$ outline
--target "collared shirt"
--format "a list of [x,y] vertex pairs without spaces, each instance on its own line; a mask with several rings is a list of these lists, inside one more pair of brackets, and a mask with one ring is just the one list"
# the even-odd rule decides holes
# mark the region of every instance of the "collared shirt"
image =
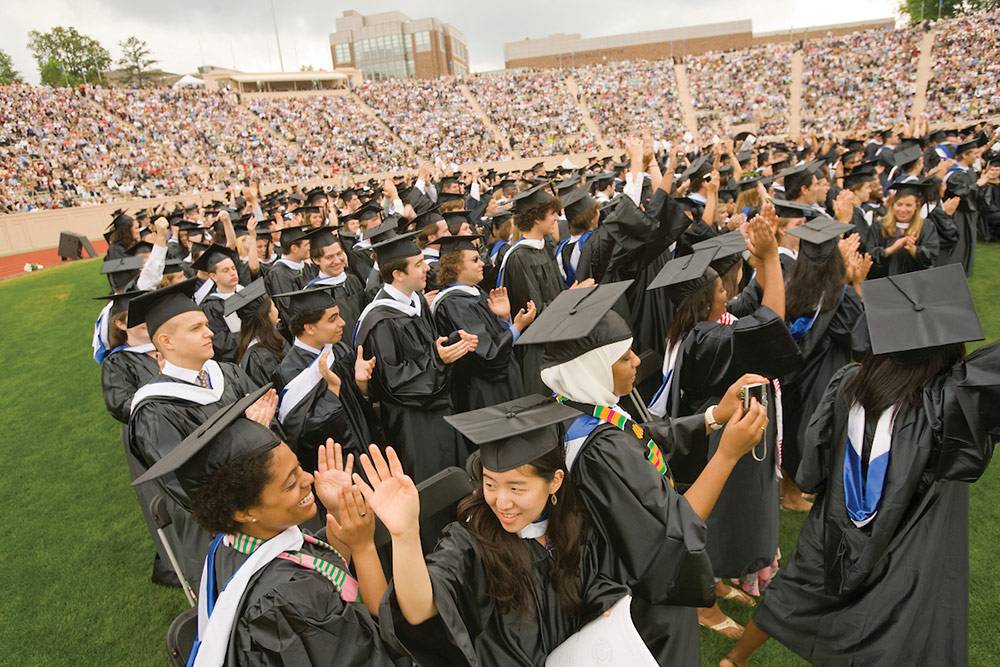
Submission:
[[385,283],[382,288],[390,297],[399,302],[413,306],[417,310],[417,315],[421,315],[421,303],[419,297],[414,293],[409,296],[409,297],[389,283]]
[[197,370],[193,370],[177,366],[166,360],[162,369],[163,374],[183,381],[195,385],[199,385],[198,376],[202,369]]
[[298,347],[316,355],[318,355],[323,351],[307,344],[297,337],[293,341],[293,346]]

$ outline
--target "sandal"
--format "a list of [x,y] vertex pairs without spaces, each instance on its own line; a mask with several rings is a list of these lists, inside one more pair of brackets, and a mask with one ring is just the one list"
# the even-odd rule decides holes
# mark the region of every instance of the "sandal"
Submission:
[[729,589],[724,595],[718,596],[725,600],[735,600],[745,606],[753,608],[757,606],[757,602],[751,596],[735,586],[728,584],[722,584]]
[[703,627],[718,633],[728,639],[737,640],[741,638],[743,634],[743,627],[731,618],[727,616],[723,621],[715,625],[711,625],[704,623],[699,618],[699,625]]

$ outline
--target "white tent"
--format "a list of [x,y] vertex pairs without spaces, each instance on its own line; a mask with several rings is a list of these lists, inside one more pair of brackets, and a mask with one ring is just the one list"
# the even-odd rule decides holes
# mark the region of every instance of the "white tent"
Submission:
[[201,87],[205,87],[205,81],[186,73],[183,77],[173,84],[172,88],[176,89],[180,88]]

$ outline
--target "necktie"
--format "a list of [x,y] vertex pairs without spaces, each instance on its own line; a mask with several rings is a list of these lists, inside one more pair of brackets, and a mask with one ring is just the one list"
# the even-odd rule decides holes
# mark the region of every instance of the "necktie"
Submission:
[[197,374],[196,381],[199,386],[203,388],[210,388],[209,377],[207,371],[203,369]]

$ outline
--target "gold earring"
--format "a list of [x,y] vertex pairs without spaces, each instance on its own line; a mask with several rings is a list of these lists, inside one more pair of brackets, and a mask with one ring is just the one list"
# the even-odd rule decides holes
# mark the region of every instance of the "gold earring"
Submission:
[[558,499],[555,493],[552,493],[550,497],[551,504],[554,506],[557,505]]

